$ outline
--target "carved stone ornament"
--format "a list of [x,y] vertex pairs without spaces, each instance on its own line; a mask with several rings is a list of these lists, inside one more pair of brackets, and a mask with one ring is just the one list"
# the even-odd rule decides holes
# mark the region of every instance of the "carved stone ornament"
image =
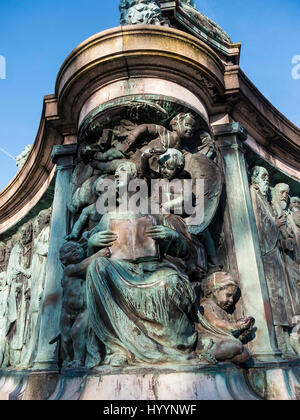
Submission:
[[17,156],[16,160],[16,164],[19,169],[21,169],[25,162],[32,148],[32,146],[31,145],[27,145],[25,149],[21,152],[21,154]]
[[120,22],[121,25],[148,24],[160,25],[164,23],[163,22],[160,5],[157,0],[121,0],[120,2],[119,9],[121,13]]
[[232,41],[227,33],[218,25],[212,20],[197,10],[194,0],[179,0],[179,7],[182,11],[185,14],[192,18],[196,25],[200,27],[207,35],[216,40],[230,44],[232,43]]

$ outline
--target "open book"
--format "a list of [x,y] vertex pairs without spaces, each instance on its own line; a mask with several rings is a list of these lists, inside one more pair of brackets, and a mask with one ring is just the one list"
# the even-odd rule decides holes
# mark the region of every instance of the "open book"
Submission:
[[110,221],[109,230],[116,234],[118,238],[110,249],[112,258],[128,260],[136,260],[140,258],[146,258],[148,257],[159,258],[159,250],[156,241],[147,236],[146,231],[151,227],[155,225],[155,221],[154,216],[148,215],[135,219],[111,219]]

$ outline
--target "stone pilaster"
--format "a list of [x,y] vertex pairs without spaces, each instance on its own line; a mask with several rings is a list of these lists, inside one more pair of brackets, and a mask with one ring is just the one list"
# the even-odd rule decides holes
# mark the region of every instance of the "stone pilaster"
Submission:
[[222,159],[226,188],[226,197],[227,201],[225,223],[231,225],[226,227],[226,231],[231,230],[233,240],[232,249],[228,252],[234,252],[243,300],[247,316],[253,316],[256,320],[256,337],[249,345],[255,360],[271,361],[280,356],[276,341],[269,298],[265,276],[254,212],[251,199],[243,147],[242,143],[247,139],[247,133],[240,123],[234,123],[215,125],[213,130]]
[[67,144],[69,145],[54,146],[52,154],[53,161],[56,165],[56,172],[55,191],[52,216],[49,249],[46,270],[45,286],[41,310],[42,314],[37,356],[35,362],[35,369],[57,369],[58,356],[57,347],[57,343],[50,344],[60,333],[59,320],[60,322],[62,291],[61,285],[62,267],[59,258],[59,250],[64,241],[64,237],[67,235],[68,223],[68,214],[67,205],[69,197],[71,177],[74,164],[74,159],[77,149],[77,144]]

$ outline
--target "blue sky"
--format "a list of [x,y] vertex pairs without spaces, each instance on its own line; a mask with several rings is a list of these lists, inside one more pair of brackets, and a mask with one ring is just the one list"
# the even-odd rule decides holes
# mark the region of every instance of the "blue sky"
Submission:
[[[55,79],[60,67],[67,55],[81,42],[90,36],[105,29],[119,25],[118,0],[0,0],[0,56],[6,57],[6,80],[0,80],[0,190],[5,187],[17,172],[14,160],[2,152],[2,147],[12,156],[18,155],[26,145],[34,142],[41,116],[43,95],[54,93]],[[296,125],[300,126],[300,80],[294,80],[291,75],[292,69],[292,57],[300,54],[300,0],[196,0],[198,9],[214,20],[228,32],[234,42],[242,42],[242,51],[241,68],[267,98]]]

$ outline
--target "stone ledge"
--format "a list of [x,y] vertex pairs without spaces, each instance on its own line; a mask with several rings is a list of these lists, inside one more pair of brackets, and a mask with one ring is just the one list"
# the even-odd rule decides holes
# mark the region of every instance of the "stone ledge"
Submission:
[[113,401],[124,400],[132,401],[151,400],[232,400],[259,400],[260,398],[251,388],[248,384],[245,371],[230,364],[216,366],[200,365],[198,369],[187,366],[180,369],[187,371],[176,371],[174,367],[157,369],[141,368],[110,369],[106,367],[90,371],[64,371],[60,373],[40,371],[25,371],[21,372],[15,371],[0,373],[0,400],[109,400]]
[[300,361],[284,361],[280,363],[257,363],[246,369],[238,368],[231,364],[188,366],[173,366],[157,368],[134,367],[116,368],[103,367],[93,370],[65,370],[60,372],[48,371],[0,371],[0,400],[79,400],[118,401],[122,400],[131,401],[159,401],[163,400],[176,401],[227,400],[300,400]]

